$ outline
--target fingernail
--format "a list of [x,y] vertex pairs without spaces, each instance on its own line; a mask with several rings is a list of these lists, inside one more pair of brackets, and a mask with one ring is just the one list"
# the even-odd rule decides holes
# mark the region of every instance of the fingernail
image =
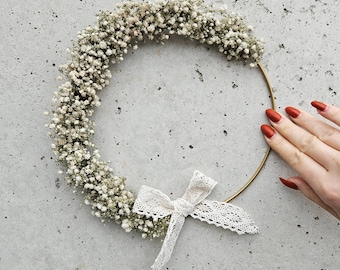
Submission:
[[275,123],[280,121],[281,117],[281,115],[274,110],[272,109],[267,109],[266,111],[266,115],[268,116],[271,121],[275,122]]
[[311,105],[320,111],[324,111],[326,109],[327,105],[318,101],[315,101],[311,102]]
[[299,116],[300,115],[300,111],[297,109],[293,107],[287,107],[285,110],[287,114],[288,114],[292,117],[295,118]]
[[282,178],[280,178],[280,181],[286,186],[293,189],[298,190],[298,186],[294,183],[290,181],[286,180]]
[[274,136],[275,132],[273,128],[268,125],[264,124],[261,126],[261,130],[264,135],[268,138],[270,138]]

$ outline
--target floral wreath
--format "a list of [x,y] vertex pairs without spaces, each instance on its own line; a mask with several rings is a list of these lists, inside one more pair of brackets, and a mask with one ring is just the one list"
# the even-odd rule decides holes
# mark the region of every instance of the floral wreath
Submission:
[[[48,127],[54,131],[50,135],[54,140],[52,147],[58,163],[65,166],[65,178],[68,184],[81,189],[85,197],[85,204],[92,206],[92,213],[103,221],[108,220],[115,220],[127,233],[133,229],[142,233],[143,238],[149,237],[153,238],[165,235],[170,222],[170,215],[162,215],[158,216],[142,209],[136,210],[136,197],[133,192],[126,188],[125,178],[114,175],[113,169],[100,156],[99,151],[91,140],[94,134],[95,123],[90,119],[94,112],[95,107],[101,106],[97,92],[102,90],[108,85],[111,74],[109,69],[110,62],[115,63],[121,62],[130,48],[137,49],[139,43],[148,39],[162,43],[174,35],[180,35],[199,42],[217,47],[218,51],[226,55],[226,60],[242,60],[248,62],[254,68],[264,51],[263,42],[252,35],[252,27],[247,25],[238,14],[227,12],[226,8],[215,8],[210,5],[205,5],[203,0],[168,0],[155,2],[137,2],[129,1],[118,4],[115,12],[102,11],[98,15],[98,26],[88,27],[78,33],[78,38],[71,51],[71,60],[66,64],[59,67],[66,77],[66,82],[62,84],[54,95],[53,100],[55,108],[51,111],[52,116]],[[196,171],[195,176],[202,179],[206,176]],[[231,226],[227,228],[234,230],[238,230]],[[154,193],[149,199],[156,198]],[[256,233],[255,229],[249,233]],[[240,229],[236,232],[242,233]]]

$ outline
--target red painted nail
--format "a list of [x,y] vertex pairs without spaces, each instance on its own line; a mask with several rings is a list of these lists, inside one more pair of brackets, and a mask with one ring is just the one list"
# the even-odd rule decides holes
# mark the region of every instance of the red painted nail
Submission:
[[272,109],[267,109],[266,111],[266,115],[268,116],[270,120],[276,123],[276,122],[280,121],[281,117],[281,115],[274,110]]
[[294,183],[290,181],[286,180],[282,178],[280,178],[280,181],[286,186],[293,189],[298,190],[298,186]]
[[274,136],[275,132],[273,128],[268,125],[264,124],[261,126],[261,130],[264,135],[268,138],[270,138]]
[[326,109],[327,105],[318,101],[315,101],[311,102],[311,105],[320,111],[324,111]]
[[299,116],[301,112],[297,109],[293,107],[287,107],[285,110],[287,114],[288,114],[292,117],[295,118]]

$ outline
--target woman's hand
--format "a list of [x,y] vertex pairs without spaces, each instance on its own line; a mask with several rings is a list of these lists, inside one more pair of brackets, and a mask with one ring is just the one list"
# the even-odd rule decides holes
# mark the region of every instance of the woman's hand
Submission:
[[305,196],[319,205],[335,216],[336,218],[340,219],[340,131],[338,127],[340,126],[340,109],[336,107],[316,101],[311,104],[318,110],[319,114],[337,125],[337,128],[305,112],[292,107],[287,107],[286,111],[290,119],[271,109],[267,109],[266,113],[270,120],[272,127],[262,124],[261,129],[269,146],[283,158],[299,175],[299,177],[292,177],[286,180],[280,177],[281,182],[291,188],[300,190]]

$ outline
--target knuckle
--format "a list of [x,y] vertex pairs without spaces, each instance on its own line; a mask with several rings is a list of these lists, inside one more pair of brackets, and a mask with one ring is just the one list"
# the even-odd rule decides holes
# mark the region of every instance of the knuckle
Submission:
[[303,156],[304,155],[303,152],[296,150],[292,155],[288,156],[287,160],[286,160],[288,164],[290,164],[294,169],[298,168],[301,164]]
[[315,141],[316,137],[316,136],[309,134],[307,135],[306,135],[302,138],[298,147],[302,153],[305,153],[311,148]]
[[331,138],[335,136],[338,131],[336,128],[332,127],[329,128],[320,133],[319,136],[318,136],[321,141],[326,142]]
[[271,148],[275,151],[291,166],[295,169],[296,169],[297,171],[304,161],[304,157],[305,155],[299,148],[295,148],[295,146],[293,149],[289,147],[289,151],[286,144],[286,140],[282,137],[279,137],[277,138],[271,142]]
[[274,140],[271,141],[271,147],[275,149],[276,150],[278,150],[282,148],[285,140],[284,139],[284,138],[280,136],[276,136]]
[[340,126],[340,109],[335,107],[330,107],[332,108],[323,114],[326,118],[330,120],[336,124]]

